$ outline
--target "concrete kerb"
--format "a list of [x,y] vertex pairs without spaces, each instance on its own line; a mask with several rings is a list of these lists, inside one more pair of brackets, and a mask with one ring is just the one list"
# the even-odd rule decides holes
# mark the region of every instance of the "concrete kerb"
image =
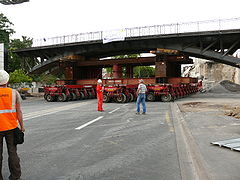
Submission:
[[194,139],[188,126],[177,104],[178,103],[171,103],[171,106],[173,118],[172,117],[175,132],[177,149],[178,152],[179,164],[181,172],[182,180],[208,180],[212,179],[209,173],[206,168],[206,163],[201,154],[198,146]]

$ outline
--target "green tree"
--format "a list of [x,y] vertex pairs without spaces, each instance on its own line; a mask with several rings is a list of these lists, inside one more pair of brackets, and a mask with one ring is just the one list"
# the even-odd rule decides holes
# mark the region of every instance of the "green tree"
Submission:
[[9,35],[10,36],[15,33],[14,29],[12,29],[12,27],[14,24],[2,13],[0,13],[0,43],[4,43],[4,45],[8,52],[8,60],[7,71],[12,72],[13,72],[17,69],[23,69],[27,72],[29,72],[30,69],[38,63],[38,62],[36,59],[32,58],[23,58],[18,56],[17,54],[13,53],[14,50],[23,48],[27,48],[32,46],[32,39],[25,36],[22,36],[22,39],[9,39]]
[[[111,58],[116,59],[123,59],[126,58],[124,59],[131,58],[136,58],[140,57],[140,54],[128,54],[126,55],[118,55]],[[126,67],[123,66],[122,69],[123,74],[123,78],[127,77],[126,76]],[[105,68],[107,72],[108,73],[112,73],[112,67],[109,67]]]
[[40,82],[45,85],[48,85],[55,84],[55,83],[58,78],[55,76],[51,74],[40,74],[42,75],[37,75],[33,76],[34,81],[39,82]]
[[129,54],[127,55],[118,55],[113,57],[114,59],[118,59],[129,58],[136,58],[140,57],[140,54]]
[[154,77],[155,75],[155,69],[154,67],[146,66],[136,66],[135,68],[134,66],[133,72],[133,76],[136,78],[141,78]]
[[31,77],[27,75],[25,71],[21,69],[17,70],[14,70],[16,71],[10,73],[9,75],[10,75],[9,83],[11,84],[18,83],[28,82],[32,82],[32,78]]
[[16,32],[12,29],[13,23],[9,21],[7,17],[2,13],[0,13],[0,43],[4,43],[6,47],[8,47],[9,41],[9,36],[13,34],[14,33]]
[[29,72],[31,68],[35,66],[38,62],[37,59],[33,58],[25,57],[20,57],[15,53],[12,52],[17,49],[27,48],[32,46],[32,39],[28,37],[24,36],[22,36],[22,39],[16,39],[10,40],[9,49],[9,54],[8,69],[11,73],[12,72],[17,69],[23,69],[27,72]]

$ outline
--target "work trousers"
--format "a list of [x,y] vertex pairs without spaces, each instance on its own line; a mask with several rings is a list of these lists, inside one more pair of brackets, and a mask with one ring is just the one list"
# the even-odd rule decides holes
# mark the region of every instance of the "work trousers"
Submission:
[[3,180],[2,171],[3,150],[3,142],[4,136],[6,142],[8,154],[8,163],[10,174],[9,179],[12,180],[16,180],[20,178],[21,174],[20,160],[17,154],[17,147],[18,146],[14,145],[14,135],[13,130],[9,130],[9,131],[0,132],[0,180]]
[[146,107],[145,100],[146,96],[145,93],[141,93],[139,94],[138,95],[137,100],[136,105],[137,103],[137,111],[139,114],[140,110],[140,104],[142,104],[143,108],[143,112],[146,113]]
[[103,106],[102,108],[103,102],[103,93],[97,93],[98,105],[98,111],[103,111]]

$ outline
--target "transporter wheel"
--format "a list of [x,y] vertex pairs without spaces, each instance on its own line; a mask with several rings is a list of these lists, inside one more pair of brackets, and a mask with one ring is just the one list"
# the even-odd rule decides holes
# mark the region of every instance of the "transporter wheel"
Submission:
[[47,96],[46,94],[46,100],[49,102],[53,102],[55,99],[53,95],[52,97],[49,93]]
[[88,92],[89,99],[93,99],[94,97],[92,92]]
[[22,100],[26,100],[26,95],[25,94],[21,94],[21,96]]
[[128,95],[126,95],[126,99],[125,103],[126,103],[130,102],[130,96]]
[[115,98],[115,101],[118,103],[125,103],[127,100],[127,98],[125,94],[121,93]]
[[129,93],[129,102],[133,102],[134,100],[134,95],[131,93]]
[[79,91],[77,92],[75,92],[77,100],[80,100],[81,99],[81,95]]
[[47,99],[46,100],[47,95],[47,94],[44,94],[44,98],[46,101]]
[[74,93],[69,93],[71,94],[71,98],[73,101],[77,100],[77,95]]
[[161,98],[162,102],[169,102],[173,99],[172,98],[171,94],[167,94],[169,95],[162,95]]
[[83,92],[79,92],[80,96],[80,99],[85,99],[85,96]]
[[61,94],[57,97],[57,101],[62,102],[66,101],[67,100],[67,96],[63,93]]
[[155,100],[155,96],[153,92],[151,92],[147,94],[146,99],[147,101],[154,102]]
[[72,97],[70,93],[67,97],[67,101],[71,101],[72,99]]
[[110,98],[111,99],[107,94],[103,94],[103,102],[106,103],[110,102]]

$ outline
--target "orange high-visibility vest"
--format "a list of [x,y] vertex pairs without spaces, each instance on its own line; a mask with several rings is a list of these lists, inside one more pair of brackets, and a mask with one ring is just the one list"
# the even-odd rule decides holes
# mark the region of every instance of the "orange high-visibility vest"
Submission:
[[16,108],[16,92],[14,89],[8,88],[0,88],[0,131],[4,131],[14,129],[18,126]]

